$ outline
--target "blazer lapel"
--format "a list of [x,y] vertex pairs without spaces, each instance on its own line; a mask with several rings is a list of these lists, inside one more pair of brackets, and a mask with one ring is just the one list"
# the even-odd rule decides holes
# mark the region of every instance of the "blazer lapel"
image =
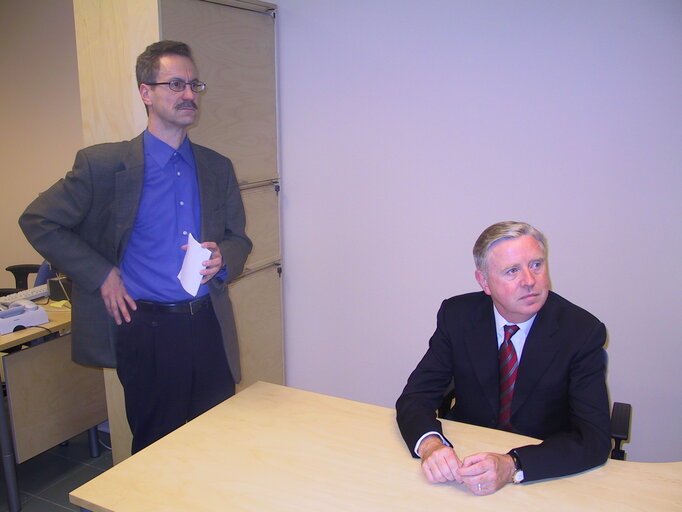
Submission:
[[116,223],[114,243],[117,249],[117,262],[121,262],[128,241],[134,225],[141,196],[144,182],[144,161],[143,134],[139,136],[129,142],[129,150],[123,161],[123,169],[116,173],[115,184],[115,215]]
[[212,221],[211,209],[217,204],[218,184],[216,180],[215,174],[206,160],[202,151],[198,150],[197,146],[192,144],[197,172],[197,177],[199,189],[201,210],[201,230],[199,242],[207,240],[211,231],[209,223]]
[[492,300],[482,301],[482,306],[472,317],[472,322],[469,331],[465,333],[465,343],[473,367],[486,399],[496,414],[499,409],[499,368],[497,352],[498,351]]
[[525,343],[515,385],[511,409],[512,416],[523,404],[535,388],[538,381],[542,376],[560,348],[556,334],[559,328],[558,317],[558,312],[552,300],[551,291],[547,302],[539,312],[533,324]]

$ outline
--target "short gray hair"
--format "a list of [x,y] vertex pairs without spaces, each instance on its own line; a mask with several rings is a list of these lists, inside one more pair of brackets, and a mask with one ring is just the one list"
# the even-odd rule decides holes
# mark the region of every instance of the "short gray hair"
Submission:
[[501,241],[518,238],[522,236],[529,235],[535,238],[541,246],[546,256],[547,244],[544,234],[529,224],[524,222],[510,221],[504,221],[491,225],[483,231],[474,244],[473,253],[476,269],[485,273],[486,269],[487,259],[490,251],[495,244]]

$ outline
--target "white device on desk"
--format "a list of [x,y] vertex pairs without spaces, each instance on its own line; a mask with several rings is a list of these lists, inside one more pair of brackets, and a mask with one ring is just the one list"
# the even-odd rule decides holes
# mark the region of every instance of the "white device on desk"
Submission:
[[49,321],[45,310],[40,306],[26,299],[20,299],[8,305],[7,309],[0,311],[0,334],[8,334],[16,330],[46,323]]

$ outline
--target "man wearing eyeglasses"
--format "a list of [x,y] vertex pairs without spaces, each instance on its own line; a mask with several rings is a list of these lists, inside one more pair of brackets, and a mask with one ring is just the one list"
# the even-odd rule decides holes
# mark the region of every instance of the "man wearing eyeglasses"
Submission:
[[[78,151],[72,171],[31,203],[19,220],[23,231],[36,250],[73,280],[72,313],[73,360],[89,366],[115,367],[124,389],[127,416],[133,435],[133,454],[234,394],[240,375],[239,351],[232,308],[226,285],[241,273],[252,245],[245,233],[245,214],[231,160],[188,139],[187,130],[196,122],[200,92],[205,91],[188,45],[173,41],[161,41],[148,46],[137,60],[136,73],[140,96],[148,112],[148,129],[131,141],[97,145]],[[201,284],[195,297],[185,290],[177,277],[183,262],[189,233],[211,254],[203,263]]]

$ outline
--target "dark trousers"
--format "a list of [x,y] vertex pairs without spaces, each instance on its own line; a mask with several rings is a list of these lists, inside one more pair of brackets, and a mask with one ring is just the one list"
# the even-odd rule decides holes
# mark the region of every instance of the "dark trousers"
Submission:
[[117,341],[117,372],[124,389],[126,413],[133,436],[132,453],[139,451],[182,425],[235,394],[235,384],[228,366],[219,325],[209,299],[207,305],[194,314],[143,310],[131,311],[132,321],[119,326]]

